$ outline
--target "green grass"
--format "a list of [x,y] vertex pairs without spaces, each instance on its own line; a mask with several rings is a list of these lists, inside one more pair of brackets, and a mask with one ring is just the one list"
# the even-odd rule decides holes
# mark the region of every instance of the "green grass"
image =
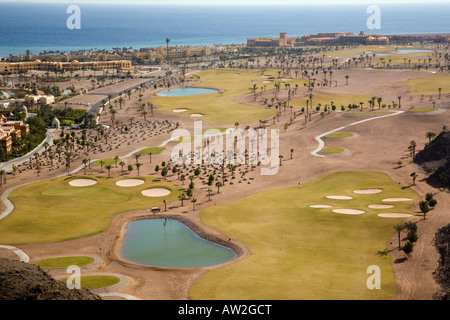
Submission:
[[435,76],[427,78],[412,79],[405,83],[400,85],[405,85],[410,87],[409,91],[411,94],[438,95],[439,93],[438,88],[442,88],[441,94],[446,94],[450,93],[450,76]]
[[320,151],[322,153],[332,154],[341,153],[345,151],[343,148],[325,148]]
[[83,256],[75,256],[73,257],[62,257],[43,259],[36,262],[34,263],[37,265],[41,267],[41,268],[52,269],[65,269],[72,265],[75,265],[81,267],[93,262],[95,258]]
[[[134,210],[156,207],[161,207],[164,199],[168,203],[178,200],[178,195],[185,189],[171,183],[149,177],[138,177],[146,181],[142,185],[132,188],[125,188],[116,186],[116,182],[122,178],[115,177],[111,178],[88,176],[59,177],[23,186],[12,191],[9,197],[14,206],[14,211],[0,221],[0,244],[13,244],[44,243],[68,240],[88,236],[102,232],[108,228],[112,217],[118,214]],[[142,196],[141,191],[152,187],[161,187],[173,190],[169,196],[155,198]],[[88,187],[72,187],[68,182],[77,178],[95,178],[99,183]]]
[[432,112],[440,110],[436,108],[414,108],[407,111],[414,112]]
[[[81,276],[80,281],[80,285],[90,290],[106,287],[114,285],[120,282],[120,278],[113,276],[100,275],[96,275],[94,276]],[[59,280],[62,282],[67,283],[67,278],[66,278]]]
[[[276,114],[276,110],[237,102],[235,101],[239,96],[250,93],[250,89],[255,83],[259,87],[263,85],[263,78],[260,70],[222,69],[214,69],[198,73],[201,82],[194,85],[198,87],[212,87],[226,90],[221,94],[217,93],[211,94],[180,97],[159,97],[151,100],[152,103],[159,107],[158,111],[172,113],[172,109],[183,108],[187,108],[190,110],[178,115],[188,117],[194,113],[199,113],[204,115],[200,120],[213,124],[225,124],[232,125],[236,122],[242,123],[267,119]],[[270,70],[272,76],[277,77],[277,70]],[[269,83],[266,89],[272,89],[274,85]],[[296,81],[303,86],[303,80],[297,79]],[[292,82],[290,86],[295,85],[296,82]]]
[[[368,209],[367,205],[379,203],[385,197],[407,197],[416,200],[420,197],[411,189],[405,188],[393,181],[385,173],[357,171],[359,172],[336,172],[305,184],[260,192],[244,199],[207,208],[201,211],[200,215],[203,222],[210,227],[243,244],[250,250],[250,255],[239,261],[207,272],[194,282],[189,293],[190,299],[242,299],[246,300],[311,299],[396,299],[396,286],[390,254],[379,254],[387,248],[389,239],[396,234],[393,226],[405,220],[396,218],[381,218],[376,215],[382,212],[400,212],[411,213],[410,209],[411,203],[395,203],[395,209],[383,210]],[[365,284],[369,276],[366,272],[370,265],[378,265],[381,269],[381,290],[369,290]],[[308,206],[315,204],[323,204],[332,205],[335,209],[342,208],[362,209],[366,212],[361,215],[347,215],[334,213],[329,209],[313,209]],[[382,188],[383,193],[364,195],[354,194],[353,189]],[[353,200],[337,200],[327,199],[326,195],[352,195]]]
[[339,139],[346,138],[354,136],[354,134],[345,132],[334,132],[336,133],[332,133],[325,136],[325,138],[332,138]]
[[167,148],[161,147],[151,147],[144,149],[138,152],[143,155],[149,155],[151,153],[153,155],[159,154],[165,150]]
[[[105,161],[104,162],[103,166],[111,165],[115,165],[117,161],[112,158],[108,158],[106,159],[100,159],[93,162],[92,164],[97,166],[101,166],[101,161]],[[122,161],[120,158],[117,162],[118,163]]]

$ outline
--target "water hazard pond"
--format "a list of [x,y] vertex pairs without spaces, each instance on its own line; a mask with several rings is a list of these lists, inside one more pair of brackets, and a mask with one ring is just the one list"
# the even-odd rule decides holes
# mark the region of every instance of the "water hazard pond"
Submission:
[[184,268],[193,267],[203,267],[217,265],[234,259],[237,255],[232,249],[212,242],[202,238],[184,224],[176,220],[170,219],[145,219],[130,222],[125,237],[121,250],[121,256],[125,259],[131,262],[144,265],[162,267]]
[[167,97],[174,97],[185,96],[198,95],[214,93],[218,92],[218,90],[206,88],[193,88],[188,87],[184,88],[177,88],[164,91],[158,93],[158,96]]

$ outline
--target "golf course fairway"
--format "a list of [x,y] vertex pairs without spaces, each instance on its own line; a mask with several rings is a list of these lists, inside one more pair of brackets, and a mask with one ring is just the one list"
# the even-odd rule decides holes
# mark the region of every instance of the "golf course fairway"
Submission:
[[[208,208],[201,211],[200,216],[204,223],[247,247],[251,253],[238,261],[207,272],[194,282],[189,293],[190,299],[266,299],[270,300],[289,299],[395,299],[396,287],[391,257],[387,249],[390,238],[395,234],[394,225],[404,222],[402,218],[383,218],[376,215],[383,212],[400,212],[414,214],[410,210],[414,202],[398,202],[390,209],[369,209],[369,205],[379,203],[386,197],[407,197],[417,201],[419,195],[410,188],[403,188],[384,173],[359,171],[332,173],[314,181],[299,185],[261,192],[241,200]],[[366,272],[372,265],[379,266],[381,274],[381,289],[368,289],[367,281],[371,274]],[[364,210],[363,214],[353,215],[334,213],[332,209],[345,209]],[[375,194],[355,194],[352,190],[379,188],[383,191]],[[328,195],[351,195],[351,200],[327,199]],[[329,205],[329,208],[311,208],[310,205]]]

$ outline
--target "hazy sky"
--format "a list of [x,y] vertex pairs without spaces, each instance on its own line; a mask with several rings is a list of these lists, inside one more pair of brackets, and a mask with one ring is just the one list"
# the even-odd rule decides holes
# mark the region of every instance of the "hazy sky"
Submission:
[[444,3],[448,3],[450,0],[433,0],[429,1],[423,0],[313,0],[315,1],[309,0],[41,0],[0,0],[0,2],[26,2],[39,3],[48,2],[74,4],[91,3],[114,4],[128,4],[132,3],[147,4],[170,5],[179,5],[183,4],[188,5],[290,5],[313,4],[365,4],[369,5],[374,4],[401,3],[399,4],[426,3],[435,2]]

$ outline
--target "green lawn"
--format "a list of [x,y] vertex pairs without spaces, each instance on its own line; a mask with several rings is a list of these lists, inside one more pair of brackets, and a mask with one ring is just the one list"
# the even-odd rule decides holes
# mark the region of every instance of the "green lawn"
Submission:
[[439,93],[438,88],[442,88],[441,94],[446,94],[450,93],[450,76],[432,76],[434,77],[425,78],[411,79],[406,83],[400,85],[406,85],[410,87],[409,91],[411,94],[438,95]]
[[161,147],[151,147],[144,149],[138,152],[143,155],[149,155],[151,153],[153,155],[159,154],[165,150],[167,148]]
[[[380,203],[385,197],[407,197],[416,200],[420,197],[412,190],[401,186],[393,181],[383,172],[338,172],[327,175],[317,180],[300,185],[261,192],[241,200],[210,207],[201,211],[200,216],[204,223],[248,247],[251,254],[240,261],[209,271],[195,281],[189,292],[190,299],[243,299],[247,300],[274,299],[395,299],[396,287],[390,253],[385,252],[390,238],[395,234],[394,225],[403,222],[405,219],[377,217],[377,213],[388,212],[409,212],[413,202],[397,202],[394,209],[384,210],[369,209],[367,205]],[[366,285],[368,277],[367,268],[375,264],[381,268],[381,290],[369,290]],[[329,209],[310,208],[309,206],[318,204],[332,205],[336,209],[361,209],[366,212],[361,215],[336,214]],[[382,188],[382,193],[366,195],[354,194],[353,189]],[[327,199],[326,195],[353,195],[353,200],[337,200]]]
[[[97,166],[101,166],[101,161],[104,161],[103,166],[111,165],[115,165],[116,164],[116,160],[115,160],[112,158],[108,158],[106,159],[100,159],[93,162],[92,164]],[[123,160],[120,159],[118,160],[117,160],[117,164]]]
[[343,148],[325,148],[320,151],[320,152],[324,153],[331,154],[341,153],[345,151]]
[[52,269],[67,269],[70,265],[75,265],[79,267],[84,266],[94,261],[94,258],[90,257],[82,256],[76,256],[72,257],[62,257],[43,259],[36,262],[34,263],[37,265],[41,267],[41,268]]
[[[236,98],[242,95],[251,93],[249,89],[255,84],[259,87],[265,85],[267,89],[273,89],[273,84],[269,83],[263,85],[264,80],[268,80],[261,75],[261,70],[221,69],[214,69],[198,73],[201,82],[194,85],[198,87],[212,87],[225,90],[222,94],[217,93],[202,95],[178,97],[160,97],[152,99],[151,102],[158,107],[158,111],[172,113],[174,109],[183,108],[190,109],[186,112],[178,114],[181,116],[189,116],[196,113],[204,114],[200,120],[213,124],[225,124],[232,125],[236,122],[242,123],[267,119],[276,114],[276,110],[236,102]],[[271,72],[270,76],[279,77],[275,70],[270,70],[265,73]],[[304,80],[297,79],[298,84]],[[297,82],[292,82],[291,86],[295,84]]]
[[[81,276],[80,281],[80,286],[91,290],[106,287],[114,285],[120,282],[120,278],[119,278],[115,276],[97,275],[93,276]],[[59,280],[62,282],[67,283],[67,278],[66,278]]]
[[414,112],[432,112],[440,110],[436,108],[414,108],[407,111]]
[[[73,176],[55,178],[23,186],[12,191],[9,197],[15,208],[13,212],[0,221],[0,244],[17,244],[44,243],[60,241],[83,237],[99,233],[107,229],[113,216],[120,213],[138,209],[144,209],[163,205],[163,199],[169,203],[178,200],[178,195],[184,189],[171,183],[149,177],[138,177],[146,182],[136,187],[128,188],[118,187],[115,183],[122,178],[109,178],[97,176]],[[154,198],[143,196],[141,191],[152,187],[171,188],[172,192],[169,196]],[[87,187],[74,187],[68,184],[70,180],[83,177],[98,180],[97,184]]]

